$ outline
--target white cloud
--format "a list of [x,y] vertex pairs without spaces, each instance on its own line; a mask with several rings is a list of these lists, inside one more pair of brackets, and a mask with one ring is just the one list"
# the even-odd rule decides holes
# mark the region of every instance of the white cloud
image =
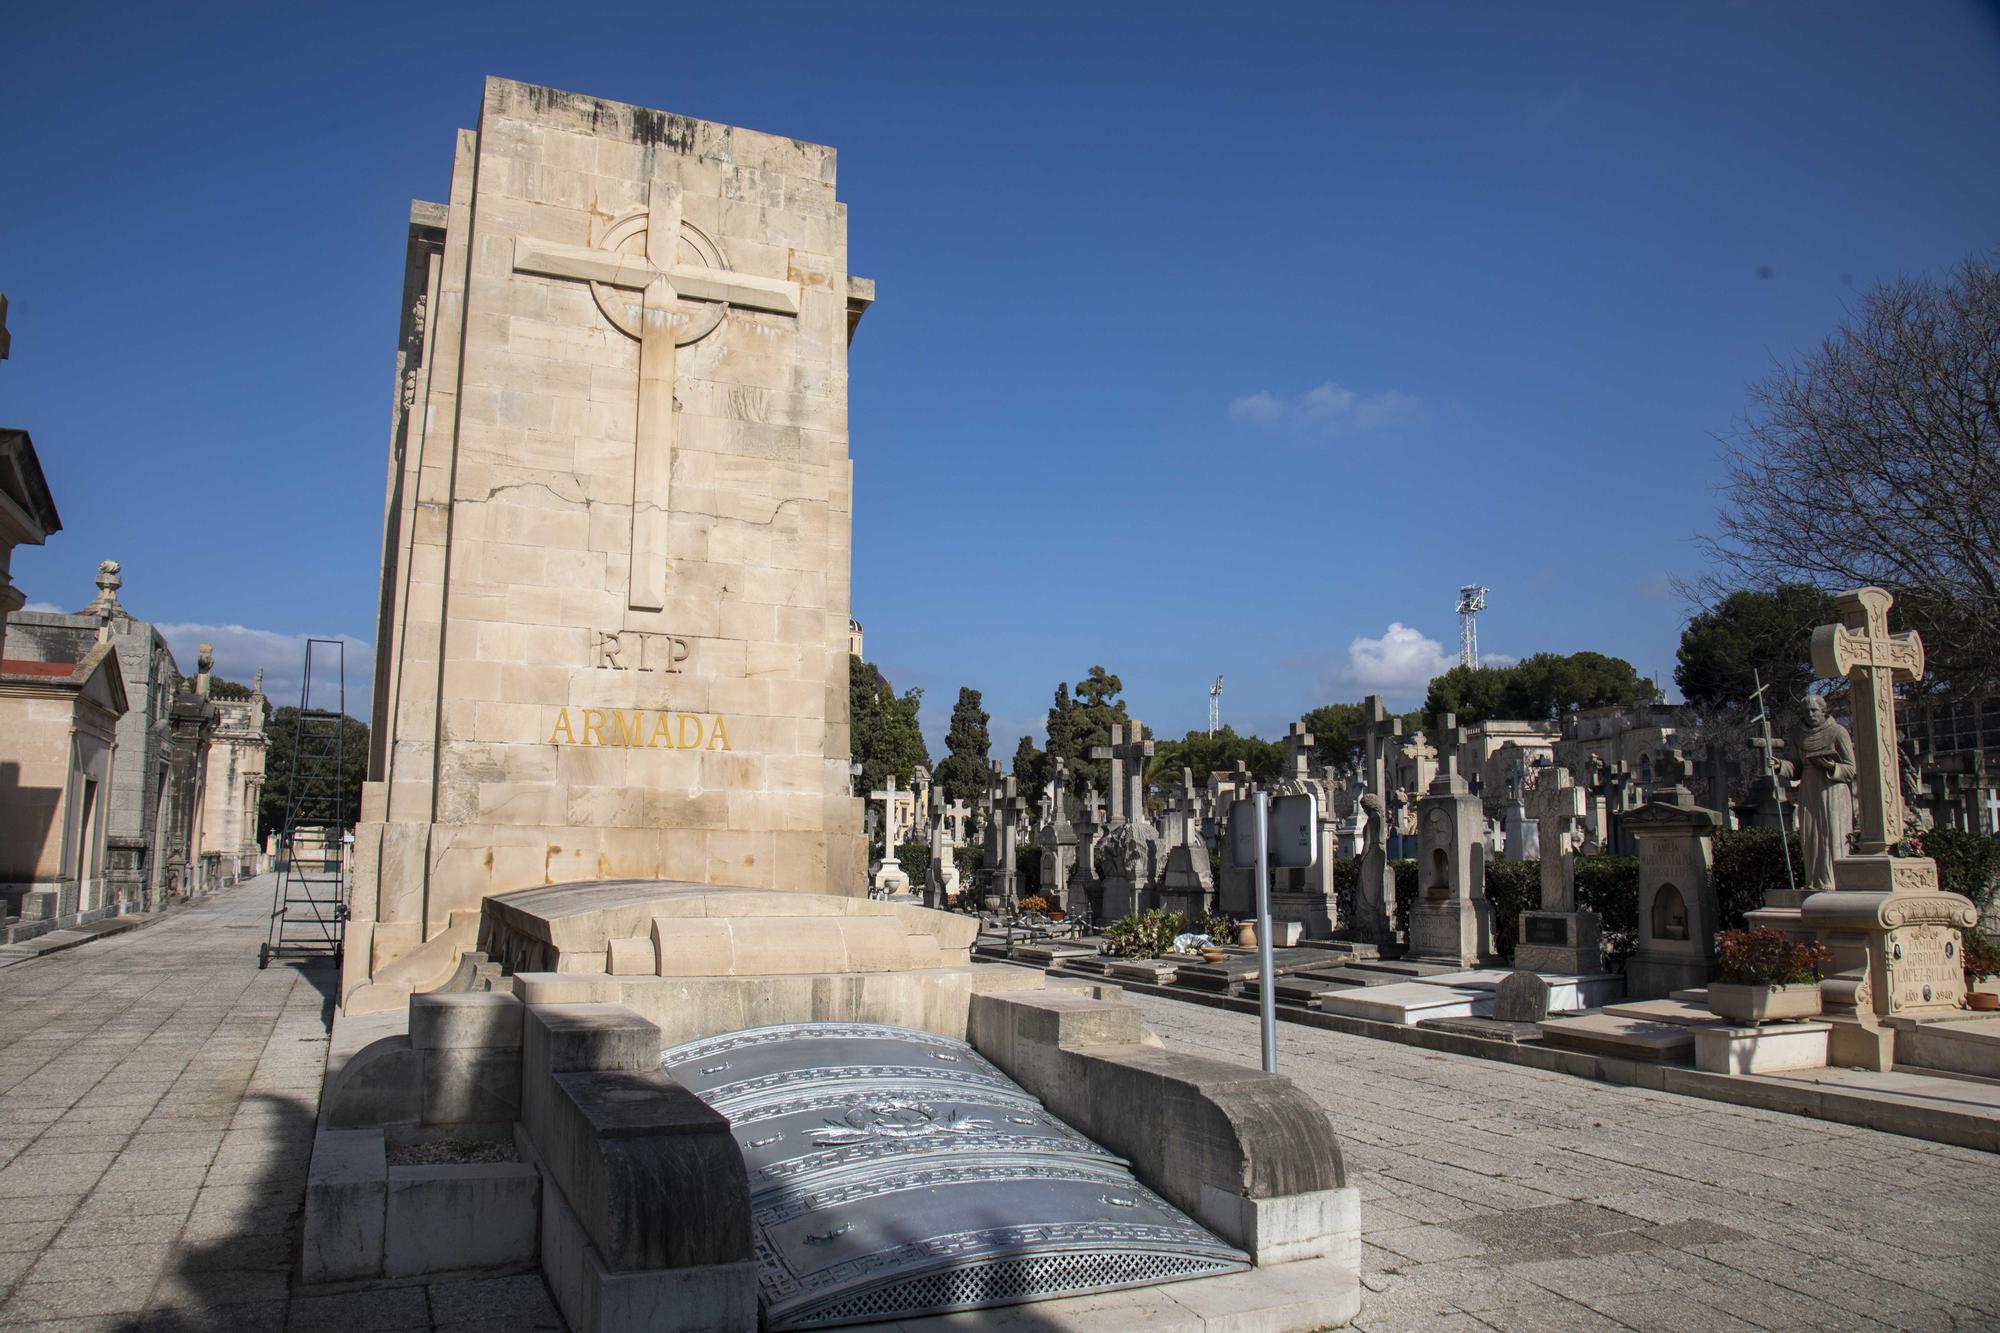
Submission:
[[1416,396],[1392,390],[1366,395],[1330,381],[1295,396],[1281,397],[1262,391],[1234,399],[1227,408],[1231,419],[1257,427],[1304,438],[1323,439],[1367,431],[1409,420],[1420,412],[1423,403]]
[[64,614],[66,609],[52,603],[37,601],[30,601],[23,606],[22,610],[26,612]]
[[[1447,652],[1441,642],[1399,622],[1393,622],[1380,637],[1357,636],[1348,645],[1345,660],[1336,662],[1327,684],[1332,688],[1359,694],[1378,693],[1396,700],[1421,699],[1432,679],[1457,665],[1457,652]],[[1481,654],[1482,666],[1497,667],[1512,665],[1515,659],[1500,654]]]
[[[259,668],[265,672],[264,691],[274,707],[299,705],[307,637],[337,637],[345,644],[345,713],[367,722],[370,717],[374,656],[371,644],[348,636],[314,636],[291,634],[233,624],[159,623],[155,627],[165,636],[181,671],[190,676],[195,672],[200,643],[212,644],[215,674],[248,686]],[[332,649],[315,644],[313,707],[339,707],[337,657],[322,656]]]

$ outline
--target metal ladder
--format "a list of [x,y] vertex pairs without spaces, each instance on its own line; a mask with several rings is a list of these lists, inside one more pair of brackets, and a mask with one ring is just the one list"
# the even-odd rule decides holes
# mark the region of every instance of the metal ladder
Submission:
[[[308,638],[300,702],[295,721],[293,757],[280,850],[281,864],[275,889],[268,938],[260,947],[259,968],[281,955],[340,958],[349,906],[344,839],[352,823],[351,798],[345,789],[344,644],[341,640]],[[330,701],[334,707],[314,706],[316,693],[321,705]]]

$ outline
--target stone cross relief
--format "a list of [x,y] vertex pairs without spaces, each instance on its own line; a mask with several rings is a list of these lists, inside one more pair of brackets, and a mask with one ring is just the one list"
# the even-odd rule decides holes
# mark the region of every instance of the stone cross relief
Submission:
[[[638,401],[634,447],[633,500],[628,606],[635,611],[658,611],[665,607],[667,575],[666,541],[675,437],[677,347],[694,344],[719,326],[730,306],[796,317],[800,307],[799,284],[729,270],[716,243],[683,219],[680,186],[656,177],[650,184],[647,205],[622,212],[593,247],[572,246],[528,237],[516,237],[513,264],[515,272],[587,282],[599,309],[613,326],[639,342]],[[627,291],[640,294],[636,310],[625,297]]]
[[1571,913],[1576,911],[1574,875],[1574,830],[1585,814],[1584,794],[1565,767],[1553,766],[1541,769],[1527,797],[1528,813],[1539,822],[1541,911]]
[[1859,828],[1854,849],[1860,855],[1880,855],[1902,840],[1904,833],[1900,762],[1896,741],[1894,686],[1919,680],[1925,672],[1925,657],[1921,639],[1913,632],[1890,634],[1886,615],[1894,599],[1885,589],[1868,587],[1840,594],[1833,603],[1841,622],[1815,629],[1810,650],[1815,671],[1821,676],[1848,678],[1857,772],[1856,801]]

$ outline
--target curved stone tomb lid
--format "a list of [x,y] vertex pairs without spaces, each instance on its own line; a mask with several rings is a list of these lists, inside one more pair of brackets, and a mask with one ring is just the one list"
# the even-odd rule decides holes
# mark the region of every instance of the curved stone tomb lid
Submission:
[[729,1119],[748,1168],[765,1328],[776,1330],[811,1328],[1008,1305],[1238,1271],[1248,1259],[1137,1182],[1124,1162],[1061,1122],[966,1043],[919,1030],[863,1023],[804,1023],[752,1029],[672,1047],[661,1055],[664,1070]]

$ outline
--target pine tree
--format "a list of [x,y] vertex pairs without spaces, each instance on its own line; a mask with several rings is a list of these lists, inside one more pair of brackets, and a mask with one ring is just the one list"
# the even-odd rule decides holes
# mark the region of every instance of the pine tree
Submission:
[[990,744],[989,715],[983,710],[981,692],[962,686],[951,715],[946,742],[948,753],[934,773],[934,786],[942,801],[961,800],[972,806],[986,793]]
[[850,658],[850,729],[852,762],[862,766],[857,795],[879,790],[890,772],[906,787],[917,765],[928,765],[928,754],[919,724],[922,690],[915,687],[899,697],[878,668],[857,658]]

